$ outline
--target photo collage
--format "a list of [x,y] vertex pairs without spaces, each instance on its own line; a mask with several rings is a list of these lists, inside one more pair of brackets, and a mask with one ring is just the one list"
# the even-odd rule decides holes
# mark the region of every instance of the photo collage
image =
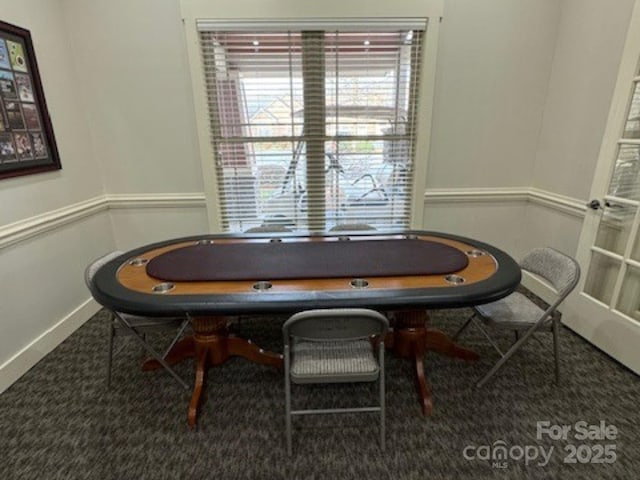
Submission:
[[25,57],[25,49],[23,44],[18,41],[0,36],[0,165],[9,163],[30,161],[48,158],[46,139],[37,105],[31,77]]

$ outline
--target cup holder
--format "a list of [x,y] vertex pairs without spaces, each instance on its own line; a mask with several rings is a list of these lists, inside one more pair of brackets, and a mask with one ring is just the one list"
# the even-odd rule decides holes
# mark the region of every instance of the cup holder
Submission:
[[357,278],[359,279],[355,279],[351,280],[350,284],[352,288],[361,289],[366,288],[370,285],[368,281],[369,280]]
[[175,284],[168,282],[164,282],[153,286],[152,291],[155,293],[162,294],[166,293],[175,288]]
[[252,289],[256,291],[266,291],[272,288],[272,283],[268,281],[258,281],[252,285]]
[[129,265],[134,266],[142,266],[148,263],[149,260],[144,258],[134,258],[128,262]]
[[458,275],[453,274],[449,274],[444,277],[447,282],[454,285],[458,285],[464,283],[465,279],[462,277]]

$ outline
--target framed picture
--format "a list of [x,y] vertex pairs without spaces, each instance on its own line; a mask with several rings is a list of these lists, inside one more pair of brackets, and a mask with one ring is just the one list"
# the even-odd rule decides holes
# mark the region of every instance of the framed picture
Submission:
[[61,165],[50,118],[48,112],[30,34],[28,30],[0,21],[0,179],[60,169]]

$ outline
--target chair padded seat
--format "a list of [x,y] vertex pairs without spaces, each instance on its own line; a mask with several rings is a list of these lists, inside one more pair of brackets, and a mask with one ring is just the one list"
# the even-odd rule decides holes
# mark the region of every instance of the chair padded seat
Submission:
[[514,328],[525,328],[530,326],[539,320],[544,311],[525,296],[518,291],[498,301],[474,307],[484,322],[490,325],[496,325]]
[[322,342],[298,340],[292,344],[291,378],[294,383],[329,383],[371,381],[375,380],[379,374],[379,366],[374,356],[371,343],[367,340],[343,341],[326,341]]

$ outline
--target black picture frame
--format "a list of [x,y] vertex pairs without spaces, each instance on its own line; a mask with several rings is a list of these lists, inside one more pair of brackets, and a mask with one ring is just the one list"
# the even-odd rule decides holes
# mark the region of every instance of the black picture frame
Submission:
[[62,169],[50,117],[48,112],[30,32],[20,27],[0,21],[0,179],[32,174]]

